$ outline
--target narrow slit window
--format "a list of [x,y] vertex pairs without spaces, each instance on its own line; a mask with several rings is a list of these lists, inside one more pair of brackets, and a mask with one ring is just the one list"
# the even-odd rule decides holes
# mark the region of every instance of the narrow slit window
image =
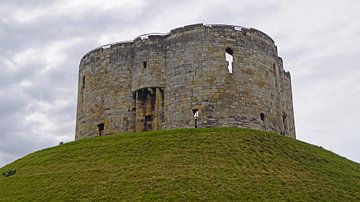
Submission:
[[227,66],[229,73],[232,73],[233,71],[232,72],[233,66],[232,67],[233,63],[233,50],[230,48],[226,48],[225,53],[225,58],[228,64],[228,68]]
[[145,60],[143,63],[143,68],[147,68],[147,62]]
[[284,135],[285,135],[288,129],[287,122],[287,114],[285,113],[284,112],[282,118],[284,127],[282,133]]
[[85,83],[85,76],[82,76],[81,87],[81,92],[80,90],[81,94],[81,102],[83,102],[84,98]]
[[85,76],[83,76],[82,79],[82,89],[86,88],[85,87]]

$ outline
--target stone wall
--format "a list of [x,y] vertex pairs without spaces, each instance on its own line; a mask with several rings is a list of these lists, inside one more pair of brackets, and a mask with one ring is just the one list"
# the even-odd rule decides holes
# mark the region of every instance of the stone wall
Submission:
[[[257,30],[227,25],[209,25],[197,24],[178,28],[165,35],[154,35],[138,37],[134,41],[114,44],[98,48],[88,53],[82,58],[79,70],[78,101],[76,131],[76,139],[91,136],[110,134],[115,132],[153,130],[177,128],[212,127],[243,127],[275,132],[295,138],[295,133],[290,74],[284,71],[282,60],[277,54],[277,49],[272,38]],[[228,68],[229,63],[225,58],[225,51],[232,55],[232,73]]]

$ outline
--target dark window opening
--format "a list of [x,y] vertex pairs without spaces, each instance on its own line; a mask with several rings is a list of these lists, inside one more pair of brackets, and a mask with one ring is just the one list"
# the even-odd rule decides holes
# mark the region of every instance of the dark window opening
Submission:
[[266,120],[265,119],[265,114],[264,113],[260,113],[261,122],[262,121]]
[[101,123],[97,125],[98,128],[99,136],[102,136],[103,135],[104,127],[104,123]]
[[233,55],[233,51],[232,48],[228,48],[230,47],[226,48],[225,52],[226,50],[226,54],[227,53],[231,55]]
[[283,129],[282,133],[284,136],[287,132],[287,128],[288,130],[287,125],[287,114],[285,113],[283,113],[282,119],[284,128]]
[[194,118],[197,118],[199,116],[198,111],[198,109],[194,109],[192,110]]
[[145,132],[147,130],[152,130],[152,124],[153,116],[151,115],[146,115],[145,118],[144,128]]
[[82,79],[82,89],[86,88],[85,87],[85,76],[83,76]]
[[282,119],[283,119],[284,128],[286,131],[287,127],[287,122],[286,118],[287,120],[287,116],[284,112]]
[[147,67],[147,62],[145,60],[142,64],[144,69],[145,68]]
[[233,50],[230,48],[226,48],[225,51],[225,58],[228,64],[228,68],[227,66],[229,73],[232,73],[233,66],[232,68],[233,60]]
[[81,92],[80,90],[81,94],[81,101],[83,101],[84,94],[83,96],[84,92],[85,84],[85,76],[83,76],[82,79],[81,88]]
[[196,128],[198,127],[197,124],[198,126],[197,121],[199,114],[199,113],[198,109],[193,109],[192,112],[193,112],[194,122],[194,127]]

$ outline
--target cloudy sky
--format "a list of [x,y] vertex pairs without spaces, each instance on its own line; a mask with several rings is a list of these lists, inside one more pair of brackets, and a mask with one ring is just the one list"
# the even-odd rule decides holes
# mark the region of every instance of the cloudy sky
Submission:
[[180,1],[160,0],[23,0],[0,0],[0,167],[26,154],[44,148],[56,145],[61,141],[74,141],[78,65],[82,56],[90,50],[101,45],[118,41],[134,39],[138,35],[153,32],[166,32],[177,27],[200,22],[208,24],[231,24],[256,28],[270,35],[276,42],[280,55],[284,60],[284,66],[292,75],[297,138],[302,141],[321,146],[356,162],[360,162],[360,2],[356,0],[302,0],[266,0],[262,1],[242,0],[184,0]]

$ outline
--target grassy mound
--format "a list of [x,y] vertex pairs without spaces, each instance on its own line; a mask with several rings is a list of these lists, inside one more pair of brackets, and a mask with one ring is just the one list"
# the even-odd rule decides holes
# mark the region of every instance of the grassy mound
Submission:
[[39,151],[26,156],[0,169],[0,173],[16,169],[16,173],[8,177],[0,176],[0,201],[23,200],[27,201],[32,200],[42,201],[55,200],[151,200],[155,199],[168,200],[176,199],[185,200],[276,200],[288,200],[343,201],[360,200],[360,165],[321,148],[275,134],[247,129],[228,129],[183,129],[167,131],[132,133],[86,139]]

